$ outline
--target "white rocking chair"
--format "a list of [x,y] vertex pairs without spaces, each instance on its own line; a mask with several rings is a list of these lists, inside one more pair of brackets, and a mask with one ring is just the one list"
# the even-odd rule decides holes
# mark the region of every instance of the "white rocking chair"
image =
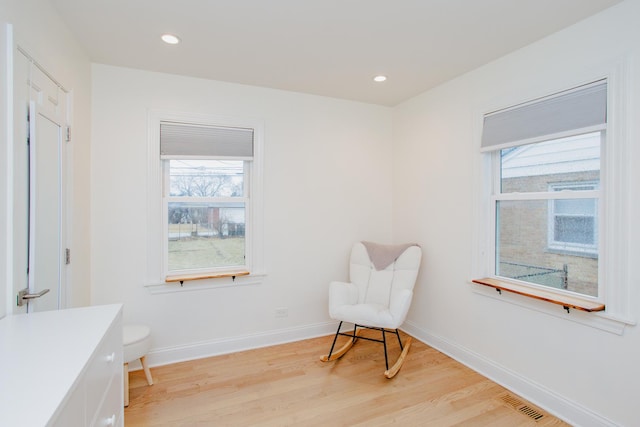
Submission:
[[[410,336],[403,345],[398,329],[404,322],[410,306],[422,256],[421,248],[415,244],[397,245],[383,245],[367,242],[354,244],[350,260],[350,283],[340,282],[331,282],[329,290],[329,310],[331,319],[340,320],[329,354],[321,357],[322,362],[337,359],[344,355],[359,338],[379,342],[384,345],[386,371],[385,376],[390,379],[396,375],[403,363],[411,344]],[[390,369],[387,355],[386,334],[391,333],[396,335],[402,351],[396,362]],[[377,339],[360,336],[358,328],[378,330],[382,333],[382,339]],[[334,348],[339,334],[352,338],[343,346],[334,352]],[[339,332],[344,322],[355,324],[353,331],[348,333]]]

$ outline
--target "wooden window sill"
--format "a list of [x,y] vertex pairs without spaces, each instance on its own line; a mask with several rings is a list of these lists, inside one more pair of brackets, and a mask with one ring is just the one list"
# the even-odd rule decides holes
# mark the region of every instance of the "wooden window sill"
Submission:
[[568,295],[562,295],[542,289],[538,289],[512,282],[494,278],[473,279],[472,282],[478,284],[494,288],[500,292],[505,291],[553,303],[561,306],[568,311],[572,308],[578,310],[590,312],[604,311],[605,305],[601,303],[579,298]]
[[223,278],[230,277],[235,280],[235,277],[250,275],[250,271],[234,271],[232,272],[209,273],[203,274],[194,274],[178,276],[169,276],[164,279],[166,283],[180,282],[181,284],[186,281],[199,280],[215,278]]

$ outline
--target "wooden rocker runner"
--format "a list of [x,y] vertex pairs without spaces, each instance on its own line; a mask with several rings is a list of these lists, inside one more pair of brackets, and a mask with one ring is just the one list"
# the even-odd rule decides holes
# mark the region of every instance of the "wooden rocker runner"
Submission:
[[[320,357],[323,362],[335,360],[341,357],[360,339],[382,343],[384,347],[385,361],[385,378],[392,378],[397,374],[405,360],[411,344],[411,337],[407,338],[403,345],[398,329],[406,318],[411,302],[422,254],[419,246],[412,244],[390,246],[364,242],[353,245],[350,261],[350,282],[331,282],[329,290],[329,310],[331,319],[340,320],[329,354]],[[393,366],[389,368],[386,336],[389,332],[396,335],[402,352]],[[360,332],[362,328],[380,331],[382,335],[380,339],[361,336]],[[342,347],[334,351],[339,334],[350,338]],[[343,322],[354,323],[354,329],[350,333],[340,332]]]
[[[359,339],[363,339],[383,343],[385,354],[385,365],[386,369],[384,373],[386,378],[393,378],[398,372],[403,364],[411,344],[412,338],[408,337],[403,345],[397,329],[393,330],[387,330],[383,328],[374,328],[357,325],[353,325],[355,333],[347,333],[339,332],[343,322],[340,323],[330,351],[328,355],[321,356],[320,360],[324,362],[335,360],[343,356],[355,343]],[[389,365],[386,344],[386,333],[392,333],[396,335],[402,351],[395,364],[389,370]],[[357,328],[375,329],[382,332],[382,339],[378,339],[360,336],[360,332]],[[351,338],[339,349],[333,352],[338,335],[346,336]]]

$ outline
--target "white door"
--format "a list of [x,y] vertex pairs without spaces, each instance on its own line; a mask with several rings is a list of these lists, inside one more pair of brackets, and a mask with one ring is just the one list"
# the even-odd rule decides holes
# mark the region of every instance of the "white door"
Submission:
[[14,98],[15,135],[14,158],[15,167],[14,180],[15,203],[14,214],[14,289],[16,293],[16,306],[14,312],[55,310],[66,306],[66,246],[65,213],[67,109],[67,92],[45,71],[21,50],[16,50],[14,65]]
[[28,295],[34,296],[28,299],[28,312],[60,309],[61,305],[63,258],[64,249],[62,245],[62,172],[63,126],[41,112],[32,100],[29,112],[29,228],[28,251]]

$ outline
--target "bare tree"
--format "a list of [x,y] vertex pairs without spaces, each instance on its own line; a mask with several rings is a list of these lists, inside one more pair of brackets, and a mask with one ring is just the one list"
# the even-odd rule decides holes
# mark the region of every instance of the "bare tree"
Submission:
[[237,182],[233,175],[216,175],[203,173],[201,174],[183,174],[171,176],[171,196],[187,197],[227,197],[239,194],[242,190],[241,183]]

